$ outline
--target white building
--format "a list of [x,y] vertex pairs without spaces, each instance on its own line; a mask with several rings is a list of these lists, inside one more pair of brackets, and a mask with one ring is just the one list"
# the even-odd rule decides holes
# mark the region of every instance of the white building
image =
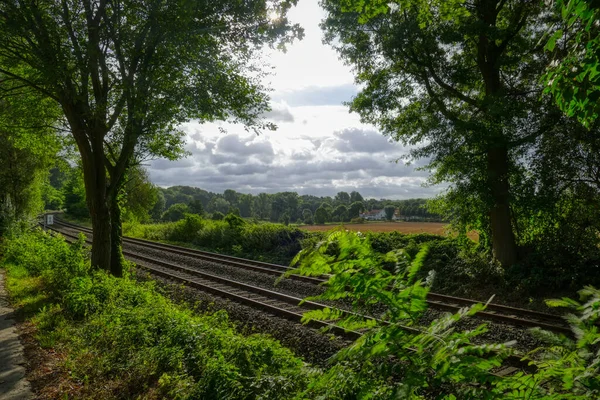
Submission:
[[[374,210],[364,212],[359,214],[360,217],[365,219],[366,220],[385,220],[386,218],[386,214],[384,209],[380,209],[378,210],[374,209]],[[398,209],[395,209],[394,215],[392,219],[395,220],[399,220],[400,218],[400,214]]]

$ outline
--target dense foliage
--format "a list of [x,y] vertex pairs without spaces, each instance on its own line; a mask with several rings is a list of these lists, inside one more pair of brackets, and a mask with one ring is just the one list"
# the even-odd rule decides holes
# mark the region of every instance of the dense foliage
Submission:
[[[353,344],[336,355],[335,360],[351,368],[351,376],[337,366],[327,371],[321,379],[309,387],[311,395],[329,398],[349,396],[358,392],[358,398],[453,399],[591,399],[600,393],[600,333],[595,325],[600,319],[600,291],[588,287],[580,292],[584,304],[567,299],[548,301],[551,306],[567,306],[579,315],[568,317],[576,339],[539,332],[550,344],[523,357],[535,367],[533,373],[522,372],[506,377],[495,376],[494,371],[511,352],[510,344],[476,344],[476,337],[486,331],[485,324],[466,332],[454,329],[456,322],[486,308],[480,304],[424,325],[419,321],[426,309],[426,298],[431,277],[419,281],[418,274],[431,247],[424,245],[413,257],[402,249],[384,254],[374,251],[368,238],[356,233],[336,231],[312,248],[304,250],[295,259],[296,269],[289,272],[313,276],[330,275],[325,291],[317,300],[345,299],[352,304],[353,310],[364,314],[347,313],[329,308],[309,312],[304,315],[306,322],[312,319],[334,321],[350,330],[363,330],[363,336]],[[364,316],[365,309],[382,310],[377,320]],[[388,270],[391,263],[395,270]]]
[[194,214],[186,214],[184,219],[174,223],[150,224],[134,224],[125,223],[124,228],[124,234],[152,240],[161,240],[192,244],[210,250],[261,260],[286,264],[300,251],[303,240],[314,235],[296,228],[279,224],[248,222],[233,214],[229,214],[219,219],[204,219]]
[[[597,212],[600,201],[598,125],[588,124],[589,130],[564,115],[544,91],[544,78],[552,84],[548,89],[572,115],[582,108],[593,114],[597,95],[597,45],[598,37],[597,4],[588,0],[558,1],[558,9],[546,8],[543,2],[512,0],[457,1],[399,0],[388,2],[377,0],[349,0],[344,2],[324,0],[322,4],[327,14],[322,24],[327,40],[338,52],[344,61],[355,68],[355,79],[362,89],[349,105],[365,122],[374,124],[387,136],[413,147],[409,158],[429,159],[430,183],[450,183],[446,193],[433,205],[432,210],[448,219],[462,235],[475,228],[480,234],[481,251],[496,259],[508,273],[519,275],[524,281],[534,281],[544,275],[556,287],[568,285],[561,270],[569,265],[575,276],[598,276],[598,251],[600,227]],[[553,55],[543,48],[549,32],[556,66],[550,70],[550,78],[545,76]],[[566,24],[569,30],[559,30]]]
[[[218,211],[225,214],[233,210],[239,210],[240,216],[247,218],[251,217],[274,222],[279,222],[285,213],[289,216],[290,222],[307,223],[311,221],[321,224],[328,222],[348,222],[353,218],[357,218],[361,212],[377,209],[382,209],[386,206],[397,208],[402,218],[419,220],[417,219],[440,220],[440,216],[429,211],[426,206],[427,201],[423,199],[391,200],[387,199],[365,199],[357,190],[350,193],[344,192],[339,192],[333,197],[328,196],[320,197],[309,195],[300,195],[295,192],[284,192],[271,194],[263,193],[256,195],[239,193],[234,190],[226,190],[223,194],[210,192],[202,189],[186,186],[175,186],[164,189],[159,188],[165,199],[164,211],[174,204],[180,203],[189,205],[198,201],[202,206],[202,210],[210,213]],[[317,211],[320,207],[327,212],[320,211],[317,219]],[[310,211],[311,217],[305,211]]]
[[54,129],[59,125],[59,110],[50,102],[26,89],[13,80],[0,77],[0,236],[7,234],[21,222],[32,220],[43,209],[46,201],[51,201],[53,195],[48,193],[49,181],[48,171],[56,160],[63,140]]
[[0,82],[9,81],[19,88],[24,88],[51,102],[63,115],[65,124],[77,145],[84,177],[87,203],[95,232],[92,249],[92,263],[118,276],[122,274],[121,233],[121,197],[129,169],[147,157],[162,157],[173,160],[183,155],[183,133],[177,125],[192,118],[202,121],[228,120],[258,129],[274,129],[273,124],[263,120],[262,114],[269,110],[267,91],[260,79],[264,73],[255,55],[265,46],[281,47],[302,35],[302,28],[288,22],[286,14],[296,1],[263,0],[206,2],[189,0],[176,2],[148,1],[65,0],[61,2],[43,0],[32,3],[6,1],[0,4]]
[[[141,284],[128,278],[117,279],[100,272],[92,272],[82,241],[72,246],[61,239],[38,231],[9,241],[4,250],[4,264],[9,270],[9,289],[15,303],[31,311],[41,346],[65,352],[66,357],[56,368],[70,371],[70,377],[79,388],[73,397],[116,398],[132,398],[152,392],[162,398],[242,399],[247,398],[288,399],[303,390],[310,377],[310,371],[304,367],[303,362],[273,340],[263,335],[242,336],[236,333],[224,312],[200,316],[175,305],[158,293],[151,283]],[[37,283],[37,287],[22,287],[23,282]]]
[[554,60],[544,78],[547,84],[546,91],[552,95],[560,108],[570,117],[576,117],[585,127],[592,127],[600,111],[598,104],[600,97],[600,73],[598,65],[600,61],[600,27],[598,23],[600,16],[600,5],[594,0],[557,0],[553,2],[561,19],[550,30],[546,49],[553,54]]

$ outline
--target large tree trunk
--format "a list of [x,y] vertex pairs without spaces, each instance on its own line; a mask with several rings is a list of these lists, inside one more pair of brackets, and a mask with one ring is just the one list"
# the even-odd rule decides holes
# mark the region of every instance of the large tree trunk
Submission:
[[509,196],[510,188],[508,180],[508,170],[509,166],[508,155],[508,150],[504,147],[490,149],[487,154],[488,166],[487,164],[489,185],[494,203],[490,211],[490,217],[493,255],[504,267],[514,264],[517,260],[517,248],[514,235],[512,228],[512,222],[510,208],[510,200]]
[[504,96],[504,92],[500,74],[500,57],[505,50],[492,36],[496,26],[498,14],[501,8],[496,0],[482,0],[477,3],[478,14],[484,25],[478,39],[478,51],[477,60],[485,86],[487,109],[490,130],[487,153],[487,175],[488,185],[493,203],[489,212],[491,228],[492,244],[492,250],[495,258],[500,262],[503,267],[507,267],[517,262],[517,248],[513,231],[510,207],[509,161],[508,148],[502,143],[506,143],[503,125],[504,115],[494,108],[496,104],[496,100]]
[[110,271],[113,276],[122,277],[125,263],[122,251],[122,220],[121,211],[118,199],[118,195],[115,195],[111,200],[111,229],[112,227],[111,236],[111,254]]
[[[111,216],[110,203],[107,198],[108,186],[107,176],[104,161],[103,135],[96,132],[89,135],[96,139],[91,145],[87,141],[87,136],[83,130],[77,131],[76,135],[74,129],[74,135],[80,151],[82,163],[87,204],[89,209],[92,222],[93,234],[91,257],[91,262],[93,267],[109,271],[111,260]],[[67,117],[73,116],[66,113]],[[72,123],[71,126],[79,126]]]
[[109,208],[104,205],[95,209],[91,214],[93,233],[91,260],[92,266],[108,271],[111,260],[111,221]]

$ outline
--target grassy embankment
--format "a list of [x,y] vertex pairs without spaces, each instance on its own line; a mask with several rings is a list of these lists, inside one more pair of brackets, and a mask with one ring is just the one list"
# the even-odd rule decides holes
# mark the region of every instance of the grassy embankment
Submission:
[[[115,278],[91,269],[82,241],[72,246],[39,230],[4,242],[2,265],[7,271],[8,291],[20,317],[47,358],[53,359],[48,368],[54,369],[52,378],[41,384],[34,379],[38,398],[143,399],[304,399],[407,398],[422,399],[446,393],[451,398],[475,399],[489,393],[489,398],[594,398],[600,391],[598,367],[594,354],[600,341],[596,324],[599,317],[600,293],[588,287],[586,296],[590,300],[582,307],[571,301],[562,301],[563,305],[576,306],[581,316],[570,319],[579,335],[577,342],[551,337],[553,346],[545,349],[554,362],[534,362],[539,371],[534,375],[516,375],[501,379],[489,373],[501,360],[492,361],[483,354],[505,349],[496,345],[471,345],[470,338],[485,331],[456,332],[448,327],[462,315],[447,316],[414,333],[402,328],[424,312],[425,288],[409,284],[414,267],[401,274],[410,280],[400,284],[398,293],[389,293],[389,300],[404,306],[393,308],[392,323],[373,326],[367,340],[360,340],[344,352],[327,368],[313,368],[266,335],[243,336],[237,333],[224,312],[198,315],[162,296],[151,283],[141,284],[129,278]],[[371,242],[346,235],[354,242],[340,242],[340,262],[352,269],[358,267],[359,274],[342,274],[342,279],[365,280],[364,290],[351,293],[372,302],[382,291],[370,289],[372,283],[389,287],[383,260],[371,249]],[[330,287],[330,295],[338,295],[349,287],[345,280],[342,285]],[[357,240],[364,252],[345,251]],[[394,359],[398,361],[391,370],[386,364]],[[418,256],[413,259],[420,264],[424,259]]]
[[193,398],[214,399],[260,398],[287,399],[299,396],[317,370],[308,368],[301,359],[272,339],[263,335],[243,336],[237,333],[223,311],[210,315],[197,315],[165,298],[149,283],[141,284],[128,278],[117,279],[100,272],[91,271],[82,244],[71,246],[62,240],[38,231],[20,238],[6,241],[2,265],[6,270],[8,292],[21,320],[34,326],[34,337],[42,348],[56,357],[57,378],[52,387],[42,387],[41,397],[53,397],[59,385],[60,398]]
[[[487,301],[492,294],[496,294],[496,302],[546,311],[545,298],[558,295],[574,296],[579,288],[590,280],[580,279],[573,283],[567,269],[559,270],[549,286],[546,268],[527,265],[515,265],[512,269],[504,270],[491,260],[487,251],[472,240],[429,233],[405,234],[398,230],[388,231],[368,230],[368,224],[356,224],[343,227],[350,230],[359,230],[371,240],[374,250],[384,254],[393,250],[402,249],[414,257],[422,244],[428,243],[430,248],[420,273],[423,278],[431,271],[435,271],[436,277],[432,287],[433,291]],[[299,250],[312,246],[326,236],[327,232],[312,232],[292,226],[268,223],[257,224],[234,216],[227,216],[224,220],[218,221],[203,219],[197,216],[190,215],[181,221],[169,223],[149,224],[124,223],[124,235],[166,242],[263,261],[288,265]],[[410,223],[400,222],[389,223],[400,227]],[[386,223],[374,224],[385,227]],[[332,230],[337,227],[328,225]]]

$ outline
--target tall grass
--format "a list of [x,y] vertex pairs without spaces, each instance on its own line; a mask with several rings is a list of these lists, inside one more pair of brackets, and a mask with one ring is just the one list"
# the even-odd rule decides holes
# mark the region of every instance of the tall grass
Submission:
[[131,236],[152,240],[159,240],[192,244],[209,250],[268,261],[288,264],[291,260],[302,248],[302,240],[314,235],[296,228],[277,224],[258,224],[247,222],[238,217],[230,215],[219,221],[203,219],[195,215],[187,215],[184,219],[177,222],[146,225],[128,223],[124,224],[124,234]]
[[237,333],[224,311],[209,315],[195,315],[189,310],[176,305],[157,292],[151,282],[142,284],[127,278],[115,278],[98,271],[92,271],[81,243],[71,246],[61,239],[37,232],[6,242],[4,264],[8,271],[9,286],[13,299],[23,306],[27,305],[30,316],[38,331],[36,335],[41,345],[67,355],[59,368],[68,372],[74,387],[79,387],[77,392],[63,395],[76,398],[126,398],[229,399],[289,399],[306,387],[311,374],[302,361],[274,340],[264,335],[243,336]]

